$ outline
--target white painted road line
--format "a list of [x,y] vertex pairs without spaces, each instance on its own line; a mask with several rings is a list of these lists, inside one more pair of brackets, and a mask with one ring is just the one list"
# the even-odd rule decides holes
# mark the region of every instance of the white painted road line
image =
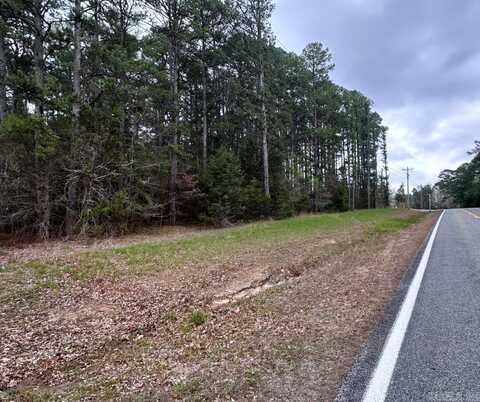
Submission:
[[477,219],[480,219],[480,216],[477,215],[471,211],[466,209],[463,209],[461,210],[467,213],[473,217]]
[[386,341],[380,357],[366,390],[362,400],[364,402],[383,402],[386,398],[389,386],[392,376],[403,341],[415,304],[416,300],[423,278],[437,232],[439,226],[446,211],[443,211],[434,228],[415,274],[399,312],[391,329]]

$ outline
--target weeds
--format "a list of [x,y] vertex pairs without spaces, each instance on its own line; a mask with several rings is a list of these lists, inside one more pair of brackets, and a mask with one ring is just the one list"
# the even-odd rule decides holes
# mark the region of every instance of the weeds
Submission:
[[190,324],[197,327],[198,326],[200,326],[207,322],[208,318],[208,315],[205,313],[201,311],[198,310],[193,312],[192,313],[189,319]]
[[181,328],[182,332],[186,334],[190,333],[195,327],[198,327],[206,323],[208,319],[208,315],[204,312],[199,310],[196,310],[191,313],[186,322],[184,322]]
[[198,396],[198,395],[201,391],[202,390],[201,383],[198,379],[196,379],[189,382],[176,384],[173,388],[174,394],[177,397],[191,397]]
[[252,387],[258,384],[260,380],[260,373],[255,369],[249,369],[245,371],[245,376],[244,374],[246,384]]

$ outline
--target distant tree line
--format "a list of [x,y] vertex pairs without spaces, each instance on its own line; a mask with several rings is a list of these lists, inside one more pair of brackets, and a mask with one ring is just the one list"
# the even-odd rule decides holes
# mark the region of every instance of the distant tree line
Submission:
[[136,224],[199,221],[217,222],[288,216],[297,212],[381,207],[389,204],[386,128],[369,99],[357,91],[351,91],[334,84],[328,76],[333,67],[330,51],[319,43],[308,44],[300,56],[277,47],[269,23],[274,5],[268,0],[5,0],[0,3],[0,231],[32,230],[44,239],[52,235],[122,231]]
[[464,163],[455,170],[443,170],[440,175],[440,181],[436,184],[445,197],[451,199],[450,205],[467,208],[470,207],[480,207],[480,141],[476,141],[474,149],[468,154],[473,155],[473,159],[468,163]]
[[412,190],[411,201],[411,207],[417,209],[428,209],[435,206],[433,196],[433,187],[429,184],[425,185],[420,185]]
[[410,195],[406,194],[405,187],[403,183],[402,183],[394,194],[392,194],[393,198],[393,204],[398,208],[405,208],[409,207],[415,209],[433,209],[441,207],[439,200],[437,200],[438,189],[429,184],[425,185],[419,185],[413,188]]

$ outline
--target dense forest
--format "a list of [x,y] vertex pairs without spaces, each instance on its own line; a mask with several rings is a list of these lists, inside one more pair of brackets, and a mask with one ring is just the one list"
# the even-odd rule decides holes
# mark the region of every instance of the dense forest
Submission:
[[440,175],[440,181],[436,184],[444,196],[450,200],[449,205],[466,208],[473,207],[480,207],[480,141],[476,141],[474,149],[468,154],[473,155],[473,159],[468,163],[464,163],[455,170],[444,170]]
[[0,232],[30,231],[42,238],[61,235],[114,233],[138,225],[201,221],[220,224],[263,217],[284,217],[295,213],[380,207],[388,204],[388,175],[386,145],[386,129],[368,97],[334,84],[329,74],[334,67],[329,49],[318,42],[308,44],[300,55],[278,48],[269,22],[274,4],[268,0],[1,0],[0,15]]

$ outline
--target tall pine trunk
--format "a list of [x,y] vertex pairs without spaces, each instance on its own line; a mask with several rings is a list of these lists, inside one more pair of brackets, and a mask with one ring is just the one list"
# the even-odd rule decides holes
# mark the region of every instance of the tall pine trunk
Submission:
[[[70,144],[71,149],[70,156],[70,164],[74,169],[76,166],[75,160],[77,157],[77,146],[80,135],[80,121],[81,99],[81,75],[81,0],[75,0],[74,9],[74,18],[73,41],[74,48],[72,72],[73,90],[72,115],[73,115],[73,135]],[[72,173],[69,177],[67,195],[67,204],[65,220],[65,229],[67,237],[71,237],[73,233],[76,219],[78,177],[76,173]]]
[[169,66],[172,103],[171,123],[172,135],[170,154],[170,158],[171,166],[169,184],[169,191],[170,223],[175,226],[177,215],[177,179],[178,163],[177,158],[178,136],[179,110],[178,87],[178,29],[177,0],[168,0],[169,34]]
[[257,10],[256,21],[258,50],[259,51],[258,60],[259,73],[258,78],[258,88],[261,105],[261,115],[262,139],[262,151],[263,173],[264,194],[268,198],[270,198],[269,167],[268,138],[267,115],[265,101],[265,81],[264,58],[263,27],[262,12],[261,10],[262,4],[261,0],[257,0]]
[[7,110],[6,93],[6,86],[7,66],[5,50],[4,29],[4,25],[3,20],[0,16],[0,123],[4,119]]
[[205,1],[202,1],[200,13],[202,31],[201,48],[201,56],[202,90],[202,170],[204,174],[206,172],[208,157],[208,127],[207,104],[207,74],[206,51],[206,42],[205,33],[208,28],[204,12],[206,6]]
[[172,68],[172,92],[174,101],[172,121],[172,139],[170,152],[171,166],[169,186],[170,221],[172,225],[176,225],[177,207],[177,175],[178,165],[177,157],[178,135],[178,92],[177,71],[176,60]]
[[268,134],[267,119],[264,91],[264,77],[263,66],[260,75],[260,88],[262,100],[261,102],[262,118],[262,150],[263,168],[264,190],[265,196],[270,199],[269,169],[269,161],[268,142],[267,138]]
[[205,44],[203,41],[202,46],[202,107],[202,168],[205,173],[207,166],[207,162],[208,154],[207,156],[208,148],[208,130],[207,107],[207,75],[205,59]]
[[[35,143],[34,156],[36,176],[36,204],[38,235],[45,240],[49,238],[51,209],[49,196],[50,190],[49,175],[45,168],[45,161],[41,160],[41,150],[40,138],[41,134],[37,128],[35,135]],[[34,76],[36,88],[38,93],[35,100],[35,113],[39,118],[43,118],[43,103],[44,81],[44,49],[43,42],[45,33],[43,27],[43,18],[41,14],[42,2],[38,0],[35,4],[33,16],[34,16],[34,40],[33,44],[34,62]]]

